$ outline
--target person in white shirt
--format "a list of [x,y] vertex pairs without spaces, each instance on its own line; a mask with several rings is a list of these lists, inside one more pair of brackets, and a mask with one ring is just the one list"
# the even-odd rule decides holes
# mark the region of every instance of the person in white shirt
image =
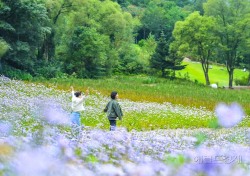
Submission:
[[71,120],[72,124],[78,126],[78,127],[81,126],[80,117],[80,112],[85,110],[85,108],[83,104],[88,94],[89,94],[89,90],[87,89],[86,93],[84,96],[81,91],[74,91],[73,85],[72,87],[71,85],[72,95],[72,100],[71,109],[72,107]]

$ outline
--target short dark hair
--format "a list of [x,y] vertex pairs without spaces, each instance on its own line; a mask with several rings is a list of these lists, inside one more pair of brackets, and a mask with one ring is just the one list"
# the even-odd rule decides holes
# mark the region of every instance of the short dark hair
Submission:
[[80,91],[78,91],[73,94],[77,97],[78,97],[83,93]]
[[111,92],[111,99],[115,99],[115,98],[118,93],[116,91],[112,91],[114,92]]

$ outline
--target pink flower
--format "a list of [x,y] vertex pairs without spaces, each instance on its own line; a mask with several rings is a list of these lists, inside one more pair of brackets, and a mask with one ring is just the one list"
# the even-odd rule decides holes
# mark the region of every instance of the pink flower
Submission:
[[236,103],[232,103],[231,105],[227,105],[223,103],[221,103],[217,105],[215,111],[216,115],[218,118],[218,122],[222,127],[226,127],[227,128],[232,127],[236,125],[242,120],[245,115],[243,110],[241,106],[240,105]]

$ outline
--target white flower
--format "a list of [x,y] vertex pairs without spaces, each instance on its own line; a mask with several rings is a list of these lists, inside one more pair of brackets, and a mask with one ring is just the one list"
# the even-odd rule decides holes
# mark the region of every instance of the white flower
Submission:
[[232,104],[227,106],[227,105],[223,103],[219,103],[221,104],[218,104],[215,110],[216,115],[218,118],[218,122],[222,127],[226,127],[227,128],[232,127],[236,125],[242,120],[245,115],[243,110],[241,106],[240,105],[236,103],[232,103]]

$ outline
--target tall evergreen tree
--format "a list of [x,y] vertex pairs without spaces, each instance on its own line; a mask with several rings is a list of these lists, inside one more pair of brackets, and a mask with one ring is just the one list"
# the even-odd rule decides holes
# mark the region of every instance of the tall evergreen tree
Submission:
[[158,41],[157,44],[156,50],[150,61],[150,65],[152,69],[153,68],[161,71],[162,77],[166,77],[166,68],[168,68],[169,64],[169,63],[166,58],[167,58],[168,54],[169,54],[168,49],[169,49],[168,46],[169,46],[166,40],[165,36],[163,32],[161,32],[161,36]]

